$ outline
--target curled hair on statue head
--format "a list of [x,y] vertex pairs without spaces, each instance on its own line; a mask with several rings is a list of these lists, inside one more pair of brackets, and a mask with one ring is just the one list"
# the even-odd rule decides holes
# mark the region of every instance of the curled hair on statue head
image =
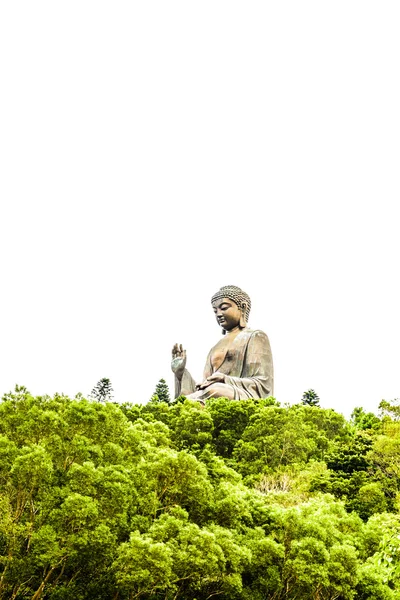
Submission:
[[246,328],[249,317],[251,306],[251,302],[250,298],[247,293],[242,290],[239,287],[230,285],[228,286],[221,287],[219,291],[214,294],[211,300],[211,304],[212,303],[223,298],[227,298],[231,300],[238,306],[241,311],[241,316],[239,325],[241,329]]

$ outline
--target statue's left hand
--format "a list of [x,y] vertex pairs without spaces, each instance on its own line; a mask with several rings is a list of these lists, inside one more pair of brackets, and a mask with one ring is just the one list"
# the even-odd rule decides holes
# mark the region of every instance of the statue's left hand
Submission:
[[196,388],[200,390],[205,389],[211,385],[215,383],[220,382],[224,383],[225,381],[225,374],[218,372],[216,372],[211,375],[203,382],[202,383],[197,385]]

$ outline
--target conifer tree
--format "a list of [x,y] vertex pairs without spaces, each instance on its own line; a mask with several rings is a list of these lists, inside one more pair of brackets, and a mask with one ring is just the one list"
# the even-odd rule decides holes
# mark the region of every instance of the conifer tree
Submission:
[[302,400],[302,404],[310,406],[319,406],[320,399],[315,390],[311,389],[310,389],[303,393]]
[[156,399],[160,402],[164,402],[170,405],[171,401],[171,400],[168,386],[166,382],[162,377],[157,384],[156,387],[153,397],[154,400],[156,396],[157,397]]
[[99,402],[106,402],[111,401],[113,397],[112,392],[113,394],[113,389],[109,378],[102,378],[95,386],[92,391],[90,395],[91,398]]

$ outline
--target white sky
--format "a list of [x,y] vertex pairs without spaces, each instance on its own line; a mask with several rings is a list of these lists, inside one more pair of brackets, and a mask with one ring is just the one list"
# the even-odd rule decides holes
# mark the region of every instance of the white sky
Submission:
[[1,284],[0,393],[24,383],[32,393],[89,393],[99,378],[110,377],[118,401],[147,402],[161,376],[173,387],[169,351],[176,340],[187,348],[189,371],[199,381],[208,350],[221,336],[210,306],[211,295],[222,285],[237,284],[250,294],[253,306],[249,324],[269,334],[275,363],[275,396],[282,402],[297,403],[306,389],[315,388],[324,407],[332,407],[348,415],[356,405],[375,411],[381,399],[400,397],[399,207],[400,111],[400,4],[396,1],[237,2],[233,1],[127,1],[9,2],[0,7]]

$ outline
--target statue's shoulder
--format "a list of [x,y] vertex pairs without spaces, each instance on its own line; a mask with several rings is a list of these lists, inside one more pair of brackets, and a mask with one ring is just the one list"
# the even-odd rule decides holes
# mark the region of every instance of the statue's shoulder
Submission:
[[246,327],[242,332],[248,334],[249,336],[258,335],[264,336],[266,335],[262,330],[249,328],[250,327]]
[[256,329],[252,329],[248,327],[247,327],[241,331],[240,336],[243,339],[249,340],[252,339],[267,339],[268,341],[268,337],[262,330]]
[[257,329],[245,328],[240,334],[244,336],[242,339],[246,346],[250,345],[254,348],[269,348],[270,344],[269,339],[266,333],[261,330]]

